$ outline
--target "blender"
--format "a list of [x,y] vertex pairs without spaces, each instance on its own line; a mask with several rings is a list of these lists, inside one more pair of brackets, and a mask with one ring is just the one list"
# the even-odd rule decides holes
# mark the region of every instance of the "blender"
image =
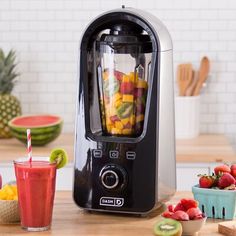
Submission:
[[140,10],[124,7],[107,12],[94,19],[89,25],[82,36],[80,47],[79,62],[79,76],[76,118],[75,143],[75,163],[73,196],[76,204],[81,208],[91,211],[99,211],[140,214],[144,215],[159,207],[163,202],[167,200],[175,193],[176,185],[176,174],[174,120],[174,101],[173,78],[172,45],[170,36],[164,25],[156,18],[150,14]]

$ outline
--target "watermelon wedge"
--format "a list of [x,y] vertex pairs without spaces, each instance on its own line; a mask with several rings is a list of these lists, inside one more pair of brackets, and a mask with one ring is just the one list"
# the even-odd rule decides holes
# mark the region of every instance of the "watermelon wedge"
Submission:
[[30,115],[26,116],[20,116],[16,117],[9,122],[8,125],[9,125],[12,136],[16,138],[22,142],[26,144],[27,140],[26,131],[29,127],[31,130],[31,141],[32,145],[38,146],[42,146],[45,145],[54,140],[58,137],[61,132],[63,124],[63,120],[58,116],[52,115]]

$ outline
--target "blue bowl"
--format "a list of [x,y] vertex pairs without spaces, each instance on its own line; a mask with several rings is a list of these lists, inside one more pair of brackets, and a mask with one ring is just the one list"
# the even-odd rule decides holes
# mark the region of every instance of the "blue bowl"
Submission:
[[194,199],[198,201],[199,203],[199,207],[202,211],[204,213],[210,218],[229,219],[234,219],[236,216],[236,190],[222,190],[214,189],[200,188],[199,185],[196,185],[192,187],[192,191],[194,196]]

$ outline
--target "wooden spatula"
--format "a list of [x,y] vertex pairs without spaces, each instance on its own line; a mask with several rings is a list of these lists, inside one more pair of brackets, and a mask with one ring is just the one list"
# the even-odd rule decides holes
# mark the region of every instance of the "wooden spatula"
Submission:
[[186,91],[190,84],[191,84],[192,78],[192,64],[179,64],[177,70],[177,81],[179,89],[179,95],[181,96],[185,96]]
[[188,96],[192,96],[198,80],[198,72],[196,70],[192,70],[192,81],[188,88],[187,87],[186,94],[184,95]]
[[208,76],[208,75],[210,68],[210,62],[209,60],[206,56],[202,58],[199,71],[199,76],[198,81],[194,90],[194,91],[193,95],[196,96],[200,94],[200,91]]

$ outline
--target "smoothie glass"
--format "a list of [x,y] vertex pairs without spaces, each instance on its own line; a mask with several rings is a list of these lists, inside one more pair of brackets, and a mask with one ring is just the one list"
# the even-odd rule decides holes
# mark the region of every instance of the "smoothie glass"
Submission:
[[28,158],[20,158],[14,161],[15,172],[17,184],[19,205],[21,220],[21,224],[22,228],[28,231],[41,231],[48,230],[50,227],[52,218],[53,204],[55,191],[56,171],[56,163],[50,163],[49,158],[37,157],[33,157],[32,162],[29,162]]

